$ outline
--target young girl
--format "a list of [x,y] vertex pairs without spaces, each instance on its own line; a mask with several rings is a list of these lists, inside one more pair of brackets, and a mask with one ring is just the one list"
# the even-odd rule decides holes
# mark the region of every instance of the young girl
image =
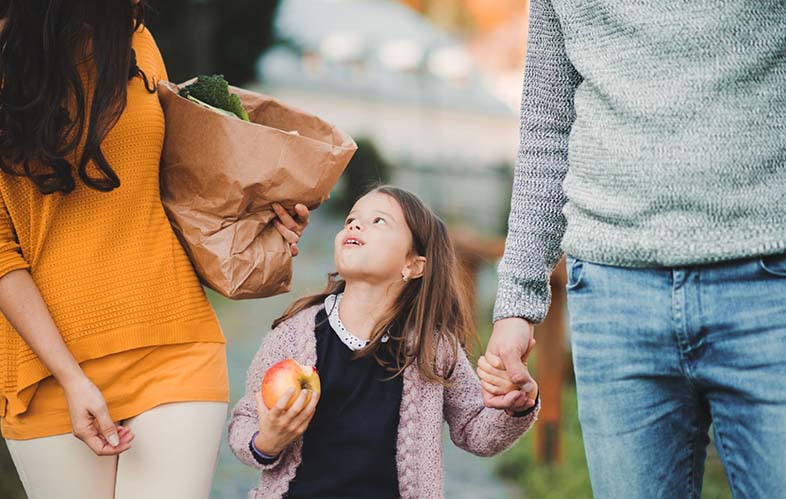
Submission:
[[[491,366],[499,359],[480,359],[482,380],[490,391],[515,393],[505,410],[484,408],[480,382],[473,372],[463,348],[471,338],[467,314],[457,281],[454,251],[444,223],[414,195],[398,188],[384,186],[376,188],[356,202],[334,242],[336,274],[331,274],[325,292],[298,300],[273,324],[274,330],[265,338],[249,370],[245,395],[235,406],[229,428],[230,449],[243,463],[265,471],[260,486],[249,493],[251,498],[427,498],[442,497],[441,433],[443,417],[448,423],[453,443],[481,457],[497,454],[509,446],[534,423],[539,407],[537,391],[522,395],[503,372]],[[267,369],[284,358],[293,358],[302,364],[316,366],[322,382],[322,394],[289,391],[269,410],[261,400],[260,383]],[[284,409],[291,397],[297,399],[289,409]]]

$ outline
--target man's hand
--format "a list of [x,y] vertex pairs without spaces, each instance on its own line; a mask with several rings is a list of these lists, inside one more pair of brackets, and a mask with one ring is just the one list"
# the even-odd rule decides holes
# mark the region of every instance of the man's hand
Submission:
[[[503,396],[512,391],[521,391],[519,386],[514,383],[510,380],[508,372],[504,370],[504,366],[501,359],[493,354],[489,353],[479,358],[477,372],[482,384],[482,388],[490,394]],[[536,382],[534,391],[527,393],[525,397],[518,397],[509,401],[511,405],[503,408],[510,414],[526,410],[535,405],[537,394],[537,384]],[[501,401],[508,402],[507,397],[502,397]],[[526,366],[528,353],[523,361]],[[534,346],[535,339],[532,339],[530,345]]]
[[535,389],[535,383],[529,373],[526,365],[523,361],[529,354],[534,345],[534,326],[529,322],[520,318],[506,318],[498,321],[494,324],[493,331],[487,347],[486,352],[501,359],[510,379],[522,389],[511,391],[504,395],[496,395],[483,389],[484,404],[488,407],[497,408],[505,408],[515,405],[523,405],[528,393],[532,393]]

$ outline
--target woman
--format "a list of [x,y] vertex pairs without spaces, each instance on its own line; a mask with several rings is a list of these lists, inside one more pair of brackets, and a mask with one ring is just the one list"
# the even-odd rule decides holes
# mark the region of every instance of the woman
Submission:
[[[128,497],[207,498],[226,414],[228,385],[223,334],[190,263],[170,227],[159,198],[158,167],[164,135],[164,118],[153,83],[167,75],[153,37],[144,26],[145,2],[122,0],[12,0],[0,3],[0,15],[6,22],[0,34],[0,259],[0,338],[3,356],[0,371],[0,414],[3,434],[29,497],[119,498]],[[279,228],[296,255],[298,238],[308,222],[308,209],[298,204],[295,219],[278,206]],[[197,441],[188,437],[196,432],[203,436]]]

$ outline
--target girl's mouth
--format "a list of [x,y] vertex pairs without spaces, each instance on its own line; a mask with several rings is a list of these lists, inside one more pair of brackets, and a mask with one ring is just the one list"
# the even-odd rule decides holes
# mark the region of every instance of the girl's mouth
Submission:
[[343,244],[345,246],[357,246],[359,247],[364,245],[364,244],[360,239],[351,236],[344,239]]

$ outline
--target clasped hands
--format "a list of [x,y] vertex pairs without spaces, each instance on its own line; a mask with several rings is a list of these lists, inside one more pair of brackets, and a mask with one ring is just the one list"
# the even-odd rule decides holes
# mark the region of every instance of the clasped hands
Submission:
[[477,372],[481,381],[484,403],[487,407],[505,410],[509,413],[524,411],[535,405],[538,394],[538,385],[529,373],[527,365],[529,356],[533,350],[536,342],[533,336],[534,326],[524,319],[514,317],[498,320],[495,325],[485,353],[479,358]]

